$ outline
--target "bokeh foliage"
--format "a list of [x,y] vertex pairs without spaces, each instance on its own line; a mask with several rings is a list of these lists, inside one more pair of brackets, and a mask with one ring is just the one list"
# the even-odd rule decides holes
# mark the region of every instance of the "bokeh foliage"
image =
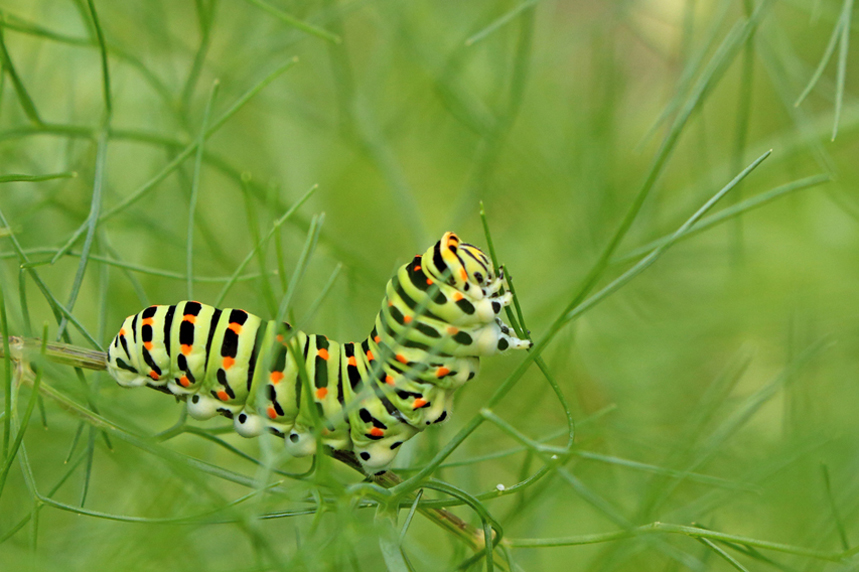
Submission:
[[[303,260],[309,261],[290,299],[289,316],[307,328],[344,341],[366,336],[391,272],[448,230],[485,247],[478,202],[483,200],[496,251],[511,273],[533,339],[546,341],[543,362],[504,386],[526,357],[513,354],[486,359],[478,379],[460,392],[454,419],[413,439],[397,460],[404,478],[431,461],[463,427],[475,428],[432,476],[481,499],[450,510],[479,528],[487,510],[505,534],[493,567],[529,570],[853,570],[857,537],[859,445],[859,289],[859,197],[857,66],[850,47],[853,0],[689,0],[404,2],[351,0],[1,0],[0,210],[5,218],[0,279],[10,334],[59,338],[90,349],[108,342],[123,318],[148,304],[186,299],[216,302],[230,276],[287,210],[318,185],[241,272],[222,303],[273,317]],[[316,476],[298,480],[275,472],[307,470],[309,461],[285,459],[275,439],[243,440],[213,421],[164,441],[150,438],[176,424],[182,407],[158,392],[121,390],[103,373],[85,374],[44,363],[40,382],[81,409],[97,410],[109,425],[69,411],[43,387],[20,448],[12,447],[32,392],[26,383],[5,398],[3,464],[10,466],[0,498],[0,567],[5,570],[308,570],[451,569],[474,554],[458,538],[418,514],[409,522],[400,557],[391,554],[391,528],[359,475],[333,462],[320,462]],[[673,244],[639,275],[634,265],[768,149],[773,152],[706,215],[718,222]],[[577,423],[574,446],[567,451],[564,408],[541,369],[558,383]],[[452,504],[448,492],[426,489],[420,503]],[[309,232],[320,229],[311,258],[301,258]],[[106,439],[100,431],[110,426],[137,437]],[[321,304],[319,294],[337,268],[341,269]],[[632,269],[633,280],[600,290]],[[61,304],[76,323],[55,318]]]

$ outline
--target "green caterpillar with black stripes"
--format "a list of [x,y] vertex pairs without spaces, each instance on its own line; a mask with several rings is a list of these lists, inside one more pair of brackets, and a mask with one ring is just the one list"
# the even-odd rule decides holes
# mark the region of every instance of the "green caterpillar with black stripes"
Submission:
[[302,333],[284,322],[266,321],[241,309],[219,309],[194,301],[152,306],[126,319],[108,349],[108,372],[121,386],[149,386],[186,400],[190,416],[205,420],[220,414],[232,419],[237,433],[248,438],[268,431],[285,438],[286,451],[298,457],[316,453],[317,443],[314,427],[320,427],[320,441],[331,449],[352,451],[367,474],[379,473],[391,464],[400,446],[427,426],[448,419],[454,392],[478,373],[479,358],[510,349],[529,349],[532,342],[518,339],[498,315],[513,298],[503,287],[503,272],[496,272],[487,256],[475,246],[463,242],[449,231],[435,245],[403,266],[387,284],[386,294],[369,337],[361,342],[338,343],[322,335]]

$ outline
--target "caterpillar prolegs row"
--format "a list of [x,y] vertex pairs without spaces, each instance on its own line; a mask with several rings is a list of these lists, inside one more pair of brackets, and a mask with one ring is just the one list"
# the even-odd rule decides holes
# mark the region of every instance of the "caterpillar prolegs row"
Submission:
[[503,272],[496,272],[485,253],[448,232],[434,246],[400,268],[387,284],[385,297],[369,337],[360,342],[339,343],[321,335],[300,332],[284,322],[266,321],[241,309],[219,309],[194,301],[152,306],[126,319],[108,349],[108,372],[122,386],[149,386],[186,400],[190,416],[205,420],[219,414],[231,418],[238,433],[249,438],[268,431],[284,437],[287,451],[296,457],[316,453],[315,421],[321,423],[321,442],[335,450],[352,450],[369,475],[389,467],[402,444],[429,425],[448,419],[455,390],[478,374],[479,358],[509,349],[528,349],[532,342],[518,339],[498,315],[512,301],[512,294],[503,290]]

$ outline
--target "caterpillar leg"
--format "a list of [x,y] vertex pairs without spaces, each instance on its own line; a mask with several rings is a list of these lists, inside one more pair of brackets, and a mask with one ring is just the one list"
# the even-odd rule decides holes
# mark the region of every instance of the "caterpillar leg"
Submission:
[[[523,349],[527,350],[534,346],[530,340],[522,340],[514,335],[501,334],[502,335],[498,342],[498,347],[499,351],[504,351],[508,349],[518,350]],[[506,344],[506,347],[501,347]]]
[[285,447],[287,452],[294,457],[302,457],[311,455],[316,453],[317,447],[316,441],[312,431],[307,428],[300,427],[296,425],[285,437]]
[[[522,340],[517,337],[510,327],[505,324],[498,318],[498,322],[501,329],[501,336],[498,343],[498,349],[503,352],[507,349],[512,349],[516,350],[521,349],[530,349],[534,344],[529,340]],[[507,341],[507,348],[502,347],[502,340]]]
[[513,300],[513,295],[511,291],[506,291],[501,295],[496,298],[498,302],[500,302],[501,306],[504,307],[510,306]]
[[370,442],[354,443],[352,449],[360,462],[366,474],[372,475],[389,468],[399,451],[399,447],[419,431],[407,425],[403,429],[387,437]]
[[195,394],[187,401],[187,406],[188,414],[193,418],[199,420],[205,420],[210,419],[220,414],[220,410],[222,406],[221,402],[207,395]]
[[244,437],[255,437],[260,435],[266,430],[266,423],[262,416],[244,410],[234,418],[234,427],[237,433]]

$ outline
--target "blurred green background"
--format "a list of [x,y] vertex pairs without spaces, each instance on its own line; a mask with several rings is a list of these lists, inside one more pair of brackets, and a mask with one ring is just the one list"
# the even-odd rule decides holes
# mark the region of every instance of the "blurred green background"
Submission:
[[[2,0],[2,83],[0,87],[0,206],[7,225],[0,276],[10,334],[38,336],[45,322],[52,342],[60,331],[47,297],[65,306],[81,326],[66,329],[76,346],[107,345],[124,317],[149,304],[195,298],[211,304],[262,235],[315,184],[317,188],[247,266],[222,303],[272,318],[296,266],[314,217],[323,212],[320,240],[289,307],[296,322],[343,341],[366,336],[392,271],[448,231],[486,247],[479,211],[483,200],[496,251],[510,272],[533,339],[553,336],[541,357],[568,401],[577,426],[572,452],[555,461],[485,422],[458,447],[434,476],[475,496],[503,529],[506,549],[494,569],[549,570],[855,570],[859,561],[845,551],[857,542],[859,446],[859,294],[859,196],[859,110],[852,0],[702,0],[405,2],[350,0]],[[271,472],[305,470],[309,462],[285,459],[275,438],[248,440],[218,430],[225,420],[197,424],[268,467],[263,469],[196,433],[161,442],[112,439],[110,450],[95,425],[46,398],[33,413],[20,449],[3,459],[10,469],[0,499],[0,570],[380,570],[385,568],[372,502],[352,487],[362,477],[332,463],[317,478],[294,480]],[[87,391],[71,368],[50,367],[41,381],[81,405],[94,406],[114,427],[152,437],[176,423],[182,407],[160,392],[121,390],[103,373],[86,373]],[[742,213],[672,246],[651,267],[561,327],[552,325],[581,291],[593,296],[643,258],[642,247],[670,233],[768,149],[773,153],[708,213]],[[428,462],[481,408],[526,356],[513,353],[483,360],[481,376],[460,391],[453,419],[411,440],[396,461],[402,475]],[[533,365],[492,410],[527,437],[564,448],[567,426],[562,405],[538,368]],[[473,553],[456,538],[418,513],[404,536],[403,552],[414,570],[453,570]],[[658,522],[717,530],[733,541],[662,529],[614,540],[590,536]],[[170,457],[171,451],[250,478],[250,488]],[[12,439],[31,395],[26,384],[15,401]],[[316,312],[307,315],[338,264],[342,269]],[[450,510],[479,528],[475,509],[455,506]],[[302,510],[310,514],[260,520],[260,514]],[[756,209],[754,200],[779,187],[783,193]],[[72,174],[22,183],[16,175]],[[422,500],[451,498],[427,489]],[[189,242],[189,206],[195,200],[194,222]],[[783,544],[774,551],[751,540]],[[496,492],[524,481],[511,495]]]

